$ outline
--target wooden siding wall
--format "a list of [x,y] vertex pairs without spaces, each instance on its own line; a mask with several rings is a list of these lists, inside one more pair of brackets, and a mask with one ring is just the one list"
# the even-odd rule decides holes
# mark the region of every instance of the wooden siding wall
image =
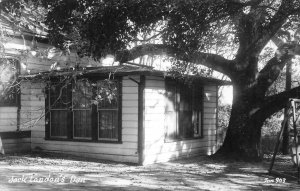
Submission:
[[[39,55],[38,51],[34,51],[32,45],[32,41],[18,38],[10,38],[5,44],[4,42],[5,53],[9,55],[19,56],[21,64],[21,74],[28,74],[28,72],[32,74],[44,71],[49,71],[51,67],[55,62],[56,67],[65,68],[74,67],[76,63],[84,64],[86,66],[98,66],[103,65],[103,63],[97,62],[90,58],[86,57],[80,58],[77,54],[72,52],[68,55],[64,55],[60,50],[53,51],[53,46],[46,44],[38,42],[36,44],[40,53],[41,51],[43,55]],[[28,54],[25,56],[20,53],[26,51],[24,50],[28,50]]]
[[180,157],[203,154],[211,155],[216,151],[216,113],[217,89],[215,85],[204,85],[204,97],[203,134],[203,138],[197,139],[179,141],[169,142],[165,142],[164,128],[165,96],[164,98],[165,88],[165,83],[163,78],[157,77],[146,77],[145,98],[145,157],[144,164],[148,164],[156,162],[163,162]]
[[[15,133],[17,130],[17,112],[18,108],[16,107],[0,107],[0,141],[2,141],[2,146],[5,153],[5,154],[21,152],[25,152],[30,151],[30,138],[18,138],[10,137],[6,138],[1,135],[7,132],[11,133]],[[0,152],[1,150],[1,143],[0,145]]]
[[15,131],[17,130],[17,112],[18,108],[16,107],[0,107],[0,132]]
[[[23,113],[21,121],[28,122],[29,119],[33,120],[29,123],[34,126],[31,127],[31,146],[33,150],[62,153],[84,157],[117,161],[138,163],[138,157],[137,145],[138,135],[138,94],[138,85],[127,78],[124,78],[122,85],[123,100],[122,101],[123,106],[122,109],[122,144],[109,143],[89,142],[61,141],[45,140],[45,119],[43,115],[45,102],[43,91],[43,84],[33,83],[29,83],[23,84],[24,89],[21,96],[22,106],[21,114]],[[41,120],[35,121],[33,117],[41,117]]]
[[[40,72],[45,71],[49,71],[51,67],[55,63],[57,67],[63,68],[67,68],[74,67],[75,63],[79,63],[85,66],[98,66],[103,65],[103,63],[97,62],[90,58],[86,57],[80,58],[76,53],[72,52],[66,55],[61,51],[57,49],[55,50],[53,46],[46,44],[38,42],[36,44],[38,48],[38,51],[33,50],[32,41],[18,38],[11,38],[4,44],[5,52],[8,55],[20,56],[21,68],[21,74],[26,74],[30,73],[31,74]],[[28,50],[28,54],[25,56],[20,53]]]

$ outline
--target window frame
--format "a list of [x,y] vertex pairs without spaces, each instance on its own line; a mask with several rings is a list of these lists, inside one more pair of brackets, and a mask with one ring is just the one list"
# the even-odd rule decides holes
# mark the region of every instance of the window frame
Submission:
[[[181,87],[188,86],[183,81],[179,80],[166,79],[165,82],[165,86],[166,92],[168,89],[175,89],[175,99],[174,97],[175,103],[174,102],[175,114],[175,126],[176,124],[175,131],[176,135],[173,137],[168,137],[169,134],[168,129],[168,123],[164,122],[165,124],[165,142],[173,142],[187,140],[200,139],[204,138],[203,133],[203,116],[204,107],[203,109],[204,99],[203,101],[204,95],[204,89],[202,84],[196,81],[192,83],[192,87],[188,90],[192,92],[191,98],[192,97],[191,113],[192,127],[190,128],[194,128],[194,112],[197,112],[197,116],[198,118],[199,116],[197,129],[199,133],[195,135],[195,130],[192,137],[184,137],[184,133],[186,129],[187,128],[180,127],[180,117],[181,110],[180,112],[181,96]],[[197,100],[201,102],[198,106],[194,104],[195,101],[194,96],[195,96],[194,92],[198,88],[199,88],[198,93],[199,91],[200,98]],[[165,107],[165,116],[167,111]],[[195,107],[199,107],[197,108],[195,110]],[[170,88],[170,86],[174,86],[172,87]],[[167,99],[169,98],[164,98]]]
[[[45,108],[45,128],[46,126],[45,135],[45,140],[67,141],[78,142],[90,142],[109,143],[122,144],[122,77],[119,76],[112,79],[116,81],[118,87],[117,94],[118,106],[117,111],[118,109],[117,134],[118,135],[117,139],[99,139],[99,133],[98,116],[98,105],[94,104],[91,105],[91,124],[92,122],[91,131],[91,137],[75,137],[74,117],[73,102],[70,111],[71,114],[69,115],[67,120],[70,122],[67,126],[67,137],[60,137],[56,136],[56,137],[51,136],[51,118],[50,97],[50,92],[49,87],[46,87]],[[95,82],[103,80],[108,79],[107,76],[83,76],[77,79],[87,79],[93,82]],[[54,77],[51,79],[51,83],[58,79]],[[93,96],[95,95],[95,91],[93,89]],[[72,82],[72,87],[74,86],[74,82]],[[71,98],[73,101],[73,93]],[[79,111],[76,108],[75,111]]]
[[[19,84],[16,85],[18,86],[13,87],[13,91],[14,91],[13,93],[15,98],[14,98],[13,102],[5,103],[7,102],[1,102],[0,100],[0,107],[16,107],[20,108],[20,88]],[[14,60],[14,65],[16,68],[16,81],[14,83],[19,83],[19,79],[18,78],[20,74],[21,71],[20,66],[20,61],[16,59],[12,58],[3,58],[6,59],[10,60],[8,59]]]

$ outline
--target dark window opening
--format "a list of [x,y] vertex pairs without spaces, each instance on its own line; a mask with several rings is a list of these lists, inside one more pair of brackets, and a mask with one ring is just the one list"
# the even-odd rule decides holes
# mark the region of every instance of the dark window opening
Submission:
[[203,89],[200,85],[194,84],[185,84],[181,82],[177,82],[168,80],[166,82],[166,97],[165,120],[165,136],[166,140],[177,140],[193,138],[198,138],[202,136],[202,95]]

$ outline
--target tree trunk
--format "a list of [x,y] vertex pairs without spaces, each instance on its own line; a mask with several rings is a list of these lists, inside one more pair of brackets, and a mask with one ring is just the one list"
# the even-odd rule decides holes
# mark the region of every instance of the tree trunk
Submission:
[[261,146],[261,129],[263,125],[264,120],[261,115],[256,115],[257,107],[257,100],[253,99],[248,93],[244,93],[240,91],[235,91],[233,98],[233,102],[231,114],[225,140],[221,148],[221,149],[217,152],[234,157],[241,158],[241,157],[247,160],[256,161],[262,159]]

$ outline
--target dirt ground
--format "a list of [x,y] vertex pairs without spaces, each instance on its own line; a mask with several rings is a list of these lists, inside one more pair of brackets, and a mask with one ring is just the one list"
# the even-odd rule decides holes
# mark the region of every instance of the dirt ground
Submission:
[[[295,180],[287,177],[281,177],[271,176],[266,173],[269,166],[269,158],[260,163],[249,163],[202,156],[187,159],[183,159],[170,162],[143,166],[138,166],[131,164],[123,164],[104,161],[81,160],[77,158],[66,156],[59,156],[51,154],[25,154],[21,155],[12,155],[0,156],[0,191],[13,190],[73,190],[158,190],[290,190],[300,190],[300,187]],[[284,169],[294,169],[288,157],[281,159],[278,164]]]

